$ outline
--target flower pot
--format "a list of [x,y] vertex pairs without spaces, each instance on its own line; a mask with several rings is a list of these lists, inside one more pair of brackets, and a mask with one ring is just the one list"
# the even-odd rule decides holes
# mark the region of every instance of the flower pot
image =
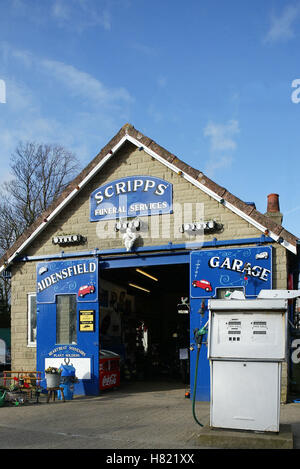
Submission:
[[59,387],[60,383],[61,375],[57,373],[45,373],[47,388],[52,388]]

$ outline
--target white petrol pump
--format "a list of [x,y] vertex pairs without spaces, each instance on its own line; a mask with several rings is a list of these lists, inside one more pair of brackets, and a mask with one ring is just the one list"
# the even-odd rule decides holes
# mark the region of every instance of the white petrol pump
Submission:
[[280,408],[281,378],[282,363],[287,357],[287,315],[288,299],[300,297],[300,290],[262,290],[256,299],[246,299],[242,292],[237,291],[229,294],[227,299],[210,299],[208,305],[209,310],[208,333],[208,358],[210,362],[211,384],[210,415],[210,426],[219,428],[279,432]]

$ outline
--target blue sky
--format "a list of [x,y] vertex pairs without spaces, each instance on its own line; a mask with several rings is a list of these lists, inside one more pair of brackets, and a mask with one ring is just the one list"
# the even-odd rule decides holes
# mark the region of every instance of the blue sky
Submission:
[[127,122],[191,165],[199,169],[244,201],[255,201],[258,210],[265,213],[267,195],[274,192],[280,194],[280,208],[284,215],[283,225],[295,235],[300,236],[300,103],[292,101],[292,92],[297,99],[297,88],[291,87],[294,80],[300,79],[300,1],[262,0],[150,0],[15,0],[0,0],[0,81],[6,85],[5,102],[0,92],[0,136],[1,182],[9,178],[9,158],[19,140],[31,140],[43,143],[58,143],[75,152],[84,167],[119,129]]

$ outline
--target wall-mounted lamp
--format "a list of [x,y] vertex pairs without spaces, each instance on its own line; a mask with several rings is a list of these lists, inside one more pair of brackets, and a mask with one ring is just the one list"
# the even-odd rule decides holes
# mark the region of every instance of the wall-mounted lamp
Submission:
[[206,222],[186,223],[180,226],[179,230],[181,233],[188,232],[197,232],[202,231],[207,232],[218,231],[222,229],[223,225],[219,224],[214,220],[210,220]]
[[84,242],[85,242],[86,238],[79,234],[72,234],[70,235],[54,236],[52,239],[52,243],[56,245],[76,244],[80,244]]
[[118,232],[119,231],[126,231],[127,228],[133,229],[137,231],[139,231],[141,227],[141,223],[140,220],[132,220],[134,221],[126,222],[118,221],[115,225],[114,229]]

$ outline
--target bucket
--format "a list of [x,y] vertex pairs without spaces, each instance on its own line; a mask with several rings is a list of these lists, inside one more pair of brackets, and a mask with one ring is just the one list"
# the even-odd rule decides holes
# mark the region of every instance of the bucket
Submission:
[[[61,370],[61,382],[60,387],[63,388],[64,396],[65,400],[72,400],[73,398],[74,389],[75,375],[75,369],[71,363],[70,365],[70,360],[65,359],[65,363],[62,363],[59,369]],[[61,401],[62,399],[62,395],[60,391],[58,391],[58,397]]]
[[[60,387],[61,388],[63,389],[64,397],[65,400],[72,400],[73,398],[74,385],[72,384],[61,384]],[[62,394],[59,390],[57,394],[58,399],[62,400]]]
[[60,383],[61,375],[57,373],[45,373],[47,388],[52,388],[59,387]]

